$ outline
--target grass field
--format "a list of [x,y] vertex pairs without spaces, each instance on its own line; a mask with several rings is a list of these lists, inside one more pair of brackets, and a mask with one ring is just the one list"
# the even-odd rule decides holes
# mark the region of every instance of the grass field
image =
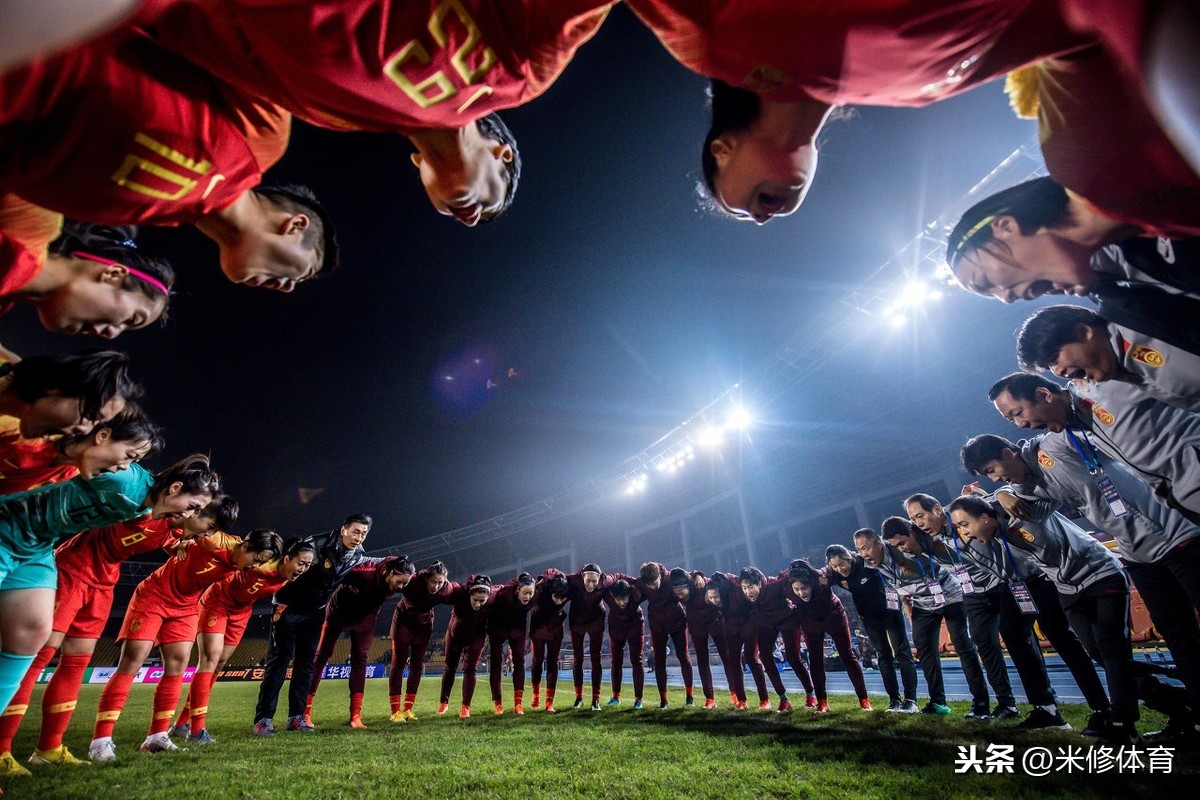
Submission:
[[[223,683],[214,688],[208,726],[218,743],[176,754],[147,755],[138,751],[149,717],[152,686],[135,686],[115,733],[120,763],[76,768],[35,768],[35,777],[0,781],[7,798],[134,800],[138,798],[550,798],[740,798],[813,797],[830,798],[1129,797],[1151,791],[1190,796],[1200,772],[1196,759],[1177,753],[1172,774],[1056,773],[1036,778],[1023,774],[1019,756],[1029,746],[1084,746],[1090,742],[1070,732],[1021,733],[1010,723],[972,723],[963,719],[967,705],[954,702],[955,715],[943,718],[860,712],[853,698],[833,697],[831,714],[734,712],[724,695],[716,712],[684,708],[682,690],[672,692],[672,709],[633,711],[630,703],[598,713],[570,710],[571,691],[558,695],[559,714],[528,710],[524,717],[492,715],[484,676],[470,720],[458,720],[456,699],[446,717],[436,717],[436,680],[425,679],[417,706],[418,722],[399,725],[388,722],[385,681],[368,682],[365,732],[348,729],[345,683],[326,681],[314,712],[317,734],[280,733],[270,739],[255,739],[250,730],[258,683]],[[1016,775],[954,774],[959,744],[1016,744]],[[76,755],[85,756],[100,687],[86,686],[66,742]],[[35,743],[37,712],[33,712],[17,738],[13,753],[23,762]],[[1087,710],[1076,706],[1062,709],[1075,728],[1082,728]],[[1158,727],[1162,718],[1148,712],[1141,727]],[[30,708],[38,709],[40,688]]]

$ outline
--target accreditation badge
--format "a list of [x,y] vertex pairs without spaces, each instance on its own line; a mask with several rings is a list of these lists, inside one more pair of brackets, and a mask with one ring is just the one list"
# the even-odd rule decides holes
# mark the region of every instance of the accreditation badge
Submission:
[[1024,580],[1015,577],[1009,580],[1009,588],[1014,600],[1024,615],[1037,615],[1038,609]]

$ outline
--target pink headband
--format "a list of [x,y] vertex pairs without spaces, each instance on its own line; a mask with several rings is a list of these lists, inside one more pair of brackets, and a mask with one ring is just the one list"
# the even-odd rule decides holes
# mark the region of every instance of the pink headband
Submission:
[[81,251],[76,251],[71,253],[72,257],[79,258],[110,266],[120,266],[127,270],[129,274],[144,281],[158,290],[165,296],[169,296],[170,292],[167,286],[157,279],[146,273],[116,261]]

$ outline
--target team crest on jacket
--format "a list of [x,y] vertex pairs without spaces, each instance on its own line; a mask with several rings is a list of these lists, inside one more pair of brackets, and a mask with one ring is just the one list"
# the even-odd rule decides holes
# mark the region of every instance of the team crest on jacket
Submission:
[[1148,366],[1157,368],[1163,366],[1165,362],[1164,356],[1157,350],[1147,346],[1141,345],[1136,345],[1130,352],[1130,357],[1134,360],[1144,364]]
[[1115,417],[1109,411],[1099,404],[1094,404],[1091,409],[1094,416],[1101,422],[1106,425],[1112,425],[1115,421]]
[[745,87],[760,94],[768,94],[781,88],[792,82],[791,76],[772,66],[760,64],[749,73],[744,80]]
[[1019,531],[1021,538],[1025,541],[1032,544],[1035,540],[1035,535],[1022,527]]
[[324,569],[330,569],[333,567],[333,563],[331,559],[326,558],[324,562]]
[[1055,462],[1051,456],[1043,451],[1039,451],[1037,459],[1040,465],[1048,469],[1055,467]]

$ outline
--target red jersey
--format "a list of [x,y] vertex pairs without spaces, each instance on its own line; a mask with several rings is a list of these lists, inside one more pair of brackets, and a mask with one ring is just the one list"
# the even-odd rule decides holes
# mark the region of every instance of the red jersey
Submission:
[[681,64],[697,72],[777,101],[820,101],[835,105],[851,103],[881,106],[921,106],[940,100],[1043,58],[1065,53],[1094,41],[1090,35],[1074,31],[1063,18],[1058,0],[625,0]]
[[0,189],[74,218],[115,225],[140,223],[175,224],[190,222],[223,208],[261,181],[262,172],[282,156],[290,129],[290,116],[278,107],[252,99],[140,36],[115,45],[87,45],[0,76]]
[[77,534],[60,545],[55,551],[55,559],[58,569],[86,577],[93,586],[114,585],[119,581],[121,564],[134,556],[158,550],[178,541],[179,529],[171,527],[171,521],[166,519],[155,520],[144,516],[139,518]]
[[470,601],[470,593],[466,585],[448,584],[453,587],[446,601],[452,605],[452,612],[446,636],[447,641],[461,644],[465,646],[482,638],[487,630],[489,617],[494,605],[493,601],[498,590],[496,586],[492,588],[488,599],[480,609],[474,609]]
[[[686,617],[681,602],[675,597],[673,588],[669,585],[667,580],[669,572],[664,565],[658,564],[661,576],[658,588],[651,588],[639,578],[635,584],[647,601],[647,620],[651,631],[673,633],[683,629],[686,624]],[[612,608],[610,603],[610,614]]]
[[516,595],[518,587],[515,579],[497,588],[493,594],[491,605],[492,609],[488,618],[488,633],[496,635],[525,634],[528,617],[533,608],[532,597],[529,603],[521,604]]
[[365,621],[368,617],[375,618],[386,600],[394,593],[388,586],[387,579],[393,564],[400,559],[394,555],[381,559],[368,559],[351,570],[332,594],[327,607],[326,618],[343,624],[348,627]]
[[539,579],[539,585],[533,601],[533,609],[530,616],[530,637],[544,640],[561,639],[563,635],[563,626],[566,616],[567,603],[558,604],[553,601],[549,582],[562,573],[554,568],[548,568]]
[[151,22],[157,40],[223,79],[258,96],[277,102],[298,116],[323,127],[401,132],[462,127],[492,112],[524,104],[546,91],[570,61],[576,49],[596,33],[614,0],[338,0],[177,0],[163,16]]
[[250,609],[257,600],[271,597],[274,592],[290,582],[279,573],[280,560],[276,559],[257,568],[241,570],[228,574],[218,582],[209,585],[200,598],[200,603],[207,608],[217,608],[223,611],[226,616],[233,616]]
[[394,620],[402,620],[421,625],[432,625],[434,620],[434,609],[437,605],[448,603],[453,584],[448,579],[437,593],[431,593],[428,589],[427,580],[431,574],[428,569],[417,572],[401,592],[401,598],[394,613]]
[[59,454],[56,441],[44,438],[27,439],[21,436],[19,429],[20,421],[10,416],[2,416],[0,420],[0,495],[7,495],[49,484],[69,480],[79,474],[74,466],[54,463]]
[[223,579],[237,568],[233,560],[235,547],[241,542],[241,538],[222,532],[217,532],[207,537],[198,539],[188,548],[183,559],[173,558],[153,572],[139,584],[135,591],[142,599],[152,594],[163,605],[180,607],[193,606],[205,588]]
[[41,270],[46,256],[48,245],[60,235],[63,222],[62,215],[36,206],[11,194],[0,195],[0,315],[11,308],[11,303],[4,300],[5,296],[24,288]]

